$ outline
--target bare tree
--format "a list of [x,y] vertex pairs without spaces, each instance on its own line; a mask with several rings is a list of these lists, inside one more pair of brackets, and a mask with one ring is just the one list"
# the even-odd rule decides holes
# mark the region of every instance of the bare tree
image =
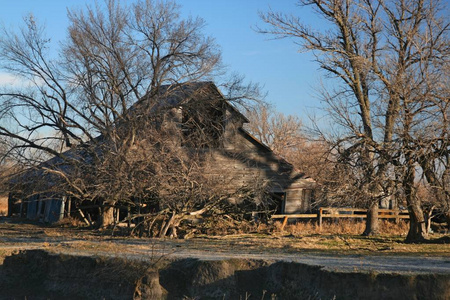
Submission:
[[302,7],[310,7],[329,23],[331,30],[323,31],[312,29],[306,25],[297,17],[271,12],[260,16],[271,27],[259,31],[282,37],[291,37],[296,39],[304,50],[313,51],[319,64],[331,77],[335,77],[337,84],[333,90],[324,91],[324,99],[329,108],[330,115],[340,127],[340,137],[334,142],[349,157],[354,157],[347,161],[356,162],[366,178],[365,186],[371,209],[368,218],[365,234],[377,233],[376,217],[377,203],[380,198],[392,195],[393,191],[384,183],[395,180],[392,171],[394,169],[407,201],[411,219],[411,228],[407,240],[420,240],[426,237],[420,203],[414,195],[415,169],[417,165],[416,153],[424,148],[418,146],[422,138],[415,134],[426,124],[419,122],[434,104],[430,106],[430,92],[435,84],[442,82],[442,79],[435,81],[430,79],[443,61],[448,50],[448,23],[439,17],[441,8],[438,1],[366,1],[336,0],[324,1],[307,0],[299,2]]
[[247,115],[250,121],[246,126],[246,127],[252,134],[276,153],[286,158],[293,152],[302,144],[307,140],[302,132],[303,126],[301,120],[296,116],[289,115],[287,116],[280,112],[277,112],[271,105],[264,103],[260,103],[257,105],[249,108]]
[[[416,195],[415,183],[417,166],[419,165],[418,156],[433,154],[436,159],[448,155],[449,148],[448,139],[448,124],[446,120],[449,112],[447,100],[449,95],[448,90],[442,89],[442,85],[448,82],[448,73],[441,67],[447,63],[448,49],[448,35],[449,23],[440,17],[440,10],[445,9],[439,2],[429,1],[400,1],[392,3],[380,1],[380,5],[387,19],[384,26],[389,37],[385,48],[386,54],[379,53],[378,58],[373,60],[373,68],[378,79],[382,82],[383,96],[386,100],[389,114],[386,115],[386,124],[393,128],[392,134],[395,147],[401,151],[393,151],[391,162],[396,165],[396,169],[401,175],[403,189],[410,214],[410,229],[406,240],[413,241],[424,239],[427,234],[420,200]],[[436,89],[441,94],[436,97]],[[436,120],[443,122],[438,124]]]
[[[35,171],[28,171],[21,179],[27,178],[29,174],[43,178],[45,182],[36,181],[33,185],[36,190],[26,191],[30,194],[44,194],[53,195],[62,191],[69,197],[82,201],[90,201],[101,206],[99,226],[108,226],[113,220],[113,207],[123,205],[149,208],[154,200],[164,198],[163,187],[174,180],[189,190],[196,190],[205,185],[208,179],[199,177],[202,163],[174,148],[175,139],[168,139],[174,128],[164,126],[164,119],[171,118],[181,105],[188,110],[190,105],[203,106],[199,102],[181,103],[172,101],[183,96],[185,83],[205,81],[222,74],[221,58],[213,39],[202,34],[203,20],[196,18],[181,19],[175,2],[139,1],[131,5],[124,5],[112,0],[102,5],[88,6],[82,10],[70,10],[68,14],[70,23],[68,40],[62,44],[59,58],[50,56],[50,39],[45,37],[45,31],[31,15],[25,19],[25,26],[18,33],[3,29],[0,41],[0,59],[2,69],[18,77],[25,83],[21,86],[3,87],[0,92],[2,123],[0,123],[0,135],[14,140],[13,148],[27,165],[35,167]],[[241,88],[240,94],[232,94],[232,99],[237,101],[257,91],[255,84],[244,88],[236,80],[227,84],[233,92]],[[167,199],[176,195],[186,195],[186,191],[167,194]],[[197,128],[205,128],[199,119],[195,119]],[[145,204],[136,203],[134,199],[147,199]],[[190,207],[196,210],[203,197],[198,202]],[[200,130],[204,139],[211,135]],[[173,173],[174,164],[181,171]]]
[[[301,1],[302,5],[306,6],[310,5],[321,15],[337,30],[325,32],[316,31],[303,24],[299,19],[293,16],[288,16],[273,12],[260,16],[271,28],[260,32],[273,34],[283,37],[291,37],[299,39],[303,49],[315,51],[316,59],[320,66],[331,75],[341,79],[344,83],[339,90],[324,94],[324,99],[332,109],[332,115],[347,131],[347,136],[335,142],[337,144],[346,144],[357,143],[361,140],[360,136],[372,140],[374,135],[369,94],[370,81],[369,70],[362,62],[371,58],[371,47],[366,47],[357,39],[361,34],[360,18],[356,17],[361,12],[353,6],[350,10],[351,2],[331,1]],[[360,143],[363,145],[361,155],[368,156],[360,160],[366,166],[360,165],[365,169],[367,177],[374,177],[375,168],[372,163],[373,159],[373,152],[370,144]],[[368,215],[366,234],[377,233],[377,219],[373,217],[377,212],[376,201],[372,201],[371,209]],[[354,113],[359,114],[360,118],[355,120]],[[351,95],[351,100],[346,103],[348,95]],[[369,194],[367,198],[373,198]]]
[[270,148],[276,154],[284,158],[298,170],[315,179],[318,185],[315,191],[315,195],[316,205],[325,204],[324,193],[326,184],[335,185],[337,176],[337,174],[332,172],[336,163],[332,161],[331,149],[325,140],[310,136],[309,133],[298,116],[286,115],[280,112],[276,111],[274,107],[266,103],[259,103],[249,108],[247,115],[249,122],[245,128],[254,136]]
[[[430,195],[436,201],[432,201],[431,206],[436,208],[442,214],[444,214],[447,221],[447,225],[450,226],[450,177],[449,128],[450,102],[445,98],[450,94],[449,87],[450,70],[448,58],[442,65],[430,79],[434,82],[438,82],[439,85],[434,84],[434,89],[430,91],[431,95],[428,99],[432,104],[425,110],[424,117],[426,123],[431,122],[420,133],[420,139],[416,139],[417,146],[422,150],[418,153],[418,163],[421,167],[426,184],[430,191]],[[431,215],[432,209],[429,213]]]

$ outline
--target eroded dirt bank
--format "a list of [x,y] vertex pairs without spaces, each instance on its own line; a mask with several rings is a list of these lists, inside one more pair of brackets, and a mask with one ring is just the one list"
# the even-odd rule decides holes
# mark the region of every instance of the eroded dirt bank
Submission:
[[0,283],[1,299],[172,299],[330,299],[334,298],[339,299],[450,299],[450,274],[387,274],[335,272],[318,267],[291,262],[239,259],[208,261],[193,259],[165,260],[156,264],[148,261],[132,260],[121,258],[76,256],[50,253],[43,250],[28,250],[6,257],[0,269]]

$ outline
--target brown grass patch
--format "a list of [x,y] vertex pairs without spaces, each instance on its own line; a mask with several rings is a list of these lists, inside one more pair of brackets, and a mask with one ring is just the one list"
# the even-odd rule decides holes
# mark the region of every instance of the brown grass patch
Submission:
[[6,216],[8,212],[8,197],[4,197],[0,196],[0,216]]
[[[330,220],[323,222],[321,230],[316,221],[301,221],[286,225],[283,231],[296,236],[316,234],[349,234],[354,235],[363,234],[365,227],[365,223],[357,220],[347,219],[337,219],[336,221]],[[380,220],[380,233],[390,235],[406,235],[408,231],[408,223],[404,221],[396,222],[385,220]],[[275,222],[274,226],[277,231],[281,231],[282,223],[280,222]]]

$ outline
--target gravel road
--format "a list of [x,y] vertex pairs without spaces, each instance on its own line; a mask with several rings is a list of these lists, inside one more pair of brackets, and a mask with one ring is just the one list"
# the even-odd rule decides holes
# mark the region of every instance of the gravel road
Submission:
[[450,254],[442,256],[385,255],[334,255],[302,251],[285,253],[282,249],[271,250],[270,253],[257,251],[250,249],[230,247],[226,246],[220,247],[208,247],[208,243],[192,240],[188,241],[170,240],[142,240],[134,239],[94,240],[85,240],[81,238],[49,237],[25,237],[9,238],[0,236],[0,249],[11,251],[15,250],[44,249],[60,253],[85,256],[116,256],[147,260],[156,259],[161,257],[174,258],[191,258],[203,260],[219,260],[236,258],[261,260],[298,262],[310,265],[321,266],[328,270],[347,272],[407,273],[434,274],[450,274]]

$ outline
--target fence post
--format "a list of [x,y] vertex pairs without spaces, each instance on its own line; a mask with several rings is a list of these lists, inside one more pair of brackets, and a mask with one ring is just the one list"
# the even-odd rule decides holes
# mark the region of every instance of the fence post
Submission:
[[131,228],[131,209],[129,205],[127,207],[127,227],[130,228]]
[[395,223],[398,224],[400,220],[399,217],[399,210],[397,207],[397,210],[396,208],[394,212],[395,216]]
[[283,230],[286,225],[288,220],[288,216],[285,216],[283,220],[282,226],[281,227],[281,231],[283,231]]
[[319,208],[318,218],[319,220],[318,219],[319,223],[319,229],[321,232],[322,228],[322,207]]

